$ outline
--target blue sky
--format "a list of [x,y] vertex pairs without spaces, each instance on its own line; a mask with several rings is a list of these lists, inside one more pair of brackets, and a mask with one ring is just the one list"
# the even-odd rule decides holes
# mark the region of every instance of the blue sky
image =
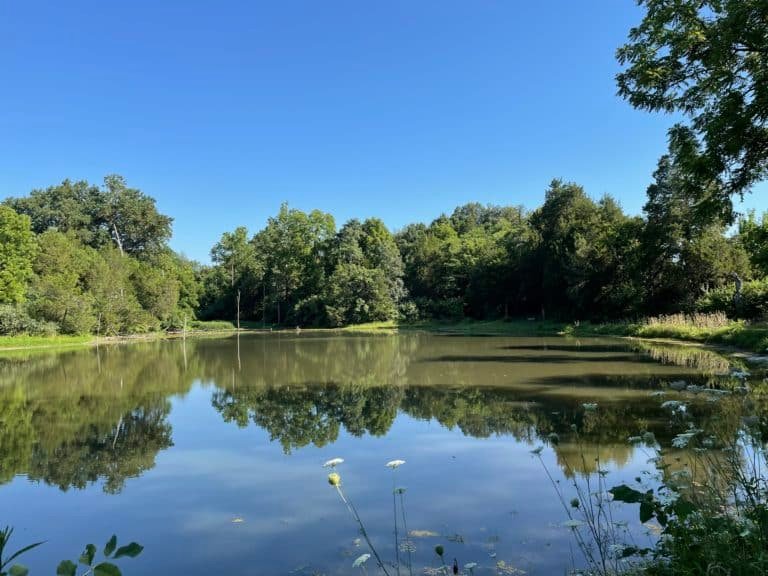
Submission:
[[[642,15],[633,0],[542,0],[527,3],[520,0],[256,1],[78,1],[0,0],[0,197],[15,196],[71,178],[100,182],[105,174],[118,173],[158,201],[159,210],[174,217],[173,248],[204,262],[221,233],[242,224],[256,232],[284,201],[306,211],[317,207],[334,215],[338,224],[352,217],[380,216],[394,230],[414,221],[429,221],[467,201],[537,207],[549,182],[556,177],[581,183],[593,197],[612,193],[629,213],[639,213],[655,162],[665,150],[670,117],[637,111],[615,96],[615,50]],[[747,200],[747,207],[766,209],[764,186]]]

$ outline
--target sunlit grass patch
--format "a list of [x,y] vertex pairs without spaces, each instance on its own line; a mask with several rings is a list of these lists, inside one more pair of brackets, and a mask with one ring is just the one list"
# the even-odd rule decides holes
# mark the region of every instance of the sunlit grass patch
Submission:
[[5,348],[11,349],[24,347],[55,346],[63,346],[89,343],[93,340],[93,336],[87,335],[72,335],[42,336],[17,335],[15,336],[0,336],[0,349]]

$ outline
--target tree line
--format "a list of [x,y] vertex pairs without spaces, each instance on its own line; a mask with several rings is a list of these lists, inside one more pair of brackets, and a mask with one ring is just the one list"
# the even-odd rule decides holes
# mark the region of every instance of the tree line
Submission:
[[107,176],[102,187],[68,180],[25,197],[5,199],[0,209],[0,331],[7,333],[117,334],[179,328],[187,321],[221,319],[283,325],[332,327],[377,321],[435,319],[541,318],[563,320],[623,319],[663,313],[722,310],[733,316],[760,317],[768,311],[768,217],[750,214],[740,220],[737,232],[729,234],[728,220],[703,214],[676,157],[670,153],[659,160],[641,217],[627,215],[613,197],[592,198],[577,184],[554,179],[546,191],[544,203],[533,211],[519,206],[486,206],[476,203],[463,205],[427,224],[413,223],[394,233],[378,218],[352,219],[337,229],[333,216],[318,210],[307,213],[285,205],[254,235],[243,226],[224,233],[212,249],[210,266],[191,262],[169,248],[172,218],[157,212],[154,200],[116,176]]

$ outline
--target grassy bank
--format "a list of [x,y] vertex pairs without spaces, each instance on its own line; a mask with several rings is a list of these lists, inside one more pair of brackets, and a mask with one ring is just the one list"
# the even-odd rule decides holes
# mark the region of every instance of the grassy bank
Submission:
[[[336,329],[321,329],[303,328],[301,332],[337,332],[363,334],[388,334],[411,331],[423,331],[440,334],[455,334],[473,336],[494,335],[505,336],[628,336],[642,338],[669,339],[715,345],[723,345],[757,353],[766,353],[768,349],[768,324],[750,324],[743,321],[733,321],[720,314],[677,315],[654,317],[635,322],[619,322],[596,324],[586,322],[576,325],[550,321],[528,320],[503,320],[423,321],[407,323],[400,323],[393,321],[377,322],[348,326]],[[95,343],[95,336],[19,336],[0,336],[0,350],[79,345]],[[191,337],[231,333],[235,331],[234,323],[227,321],[195,321],[190,323],[187,335]],[[153,332],[146,334],[101,338],[100,343],[179,337],[180,333]],[[257,322],[241,322],[243,332],[263,330],[262,324]],[[270,327],[277,331],[295,331],[295,326],[282,328]]]
[[90,343],[95,337],[88,335],[75,335],[41,336],[17,335],[15,336],[0,336],[0,348],[4,349],[21,348],[48,346],[61,346],[80,345]]
[[[92,345],[98,342],[106,344],[111,343],[148,340],[179,337],[182,333],[178,332],[169,333],[165,332],[147,332],[149,333],[102,337],[98,338],[94,335],[58,335],[50,336],[26,335],[0,336],[0,351],[26,349]],[[232,332],[236,329],[230,321],[195,321],[190,323],[187,336],[192,337]]]
[[596,324],[583,323],[578,326],[567,326],[564,333],[579,336],[594,336],[605,335],[628,336],[643,338],[661,338],[729,346],[757,353],[765,353],[768,349],[768,325],[731,320],[721,314],[699,314],[689,315],[677,314],[650,318],[636,322]]
[[554,336],[562,332],[565,326],[563,323],[519,320],[508,321],[500,320],[485,320],[439,321],[434,320],[405,323],[400,323],[392,321],[371,323],[348,326],[338,329],[343,332],[362,333],[391,333],[399,331],[425,331],[435,333],[473,335],[505,335],[516,336],[549,335]]

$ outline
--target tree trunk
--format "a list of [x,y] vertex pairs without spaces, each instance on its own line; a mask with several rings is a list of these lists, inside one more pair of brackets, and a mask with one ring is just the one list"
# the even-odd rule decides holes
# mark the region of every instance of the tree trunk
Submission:
[[124,253],[122,241],[119,233],[115,223],[113,221],[112,225],[115,238],[115,240],[119,249],[121,255],[124,255]]

